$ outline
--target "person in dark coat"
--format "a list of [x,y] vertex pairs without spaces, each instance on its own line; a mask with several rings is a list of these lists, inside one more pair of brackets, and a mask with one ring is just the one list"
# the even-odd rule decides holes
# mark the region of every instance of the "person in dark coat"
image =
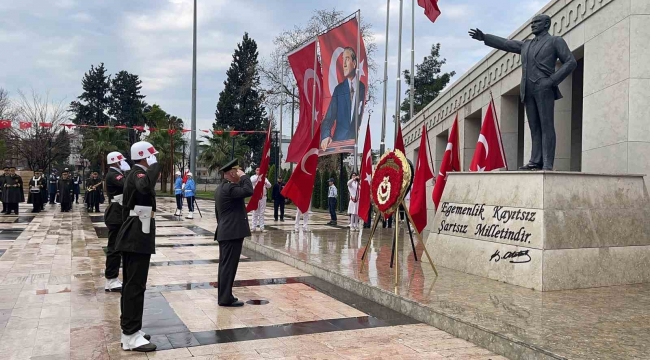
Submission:
[[149,142],[141,141],[131,145],[131,158],[135,164],[133,168],[128,174],[124,183],[123,194],[122,225],[117,235],[116,242],[116,250],[122,253],[123,271],[123,283],[121,299],[121,326],[122,332],[121,341],[123,350],[130,350],[144,352],[156,350],[156,345],[149,342],[149,336],[141,331],[144,306],[144,297],[151,255],[155,253],[155,224],[156,198],[155,187],[162,169],[155,156],[158,152]]
[[28,203],[32,204],[33,208],[32,213],[37,213],[44,209],[44,204],[47,200],[46,196],[46,192],[47,182],[40,169],[35,171],[34,172],[34,176],[30,179],[29,186]]
[[2,214],[7,214],[8,212],[7,204],[4,200],[4,194],[5,188],[4,190],[4,185],[9,175],[9,167],[5,166],[3,170],[4,170],[4,174],[0,175],[0,201],[2,201]]
[[68,171],[64,169],[58,183],[57,190],[57,196],[59,199],[61,206],[61,212],[68,212],[72,209],[73,193],[73,187],[72,180]]
[[90,212],[99,212],[99,207],[101,196],[101,190],[102,182],[98,175],[98,171],[92,171],[90,178],[86,180],[87,204],[87,210]]
[[80,188],[82,179],[80,174],[78,173],[72,177],[73,187],[73,192],[75,200],[75,203],[78,204],[78,201],[80,192]]
[[218,296],[218,305],[229,307],[243,306],[244,303],[232,295],[232,288],[236,274],[241,253],[244,238],[251,235],[246,208],[245,199],[253,194],[253,188],[251,180],[241,169],[238,165],[237,159],[234,159],[220,169],[223,173],[224,182],[215,190],[215,213],[218,225],[215,234],[215,239],[219,244]]
[[48,186],[49,204],[53,205],[55,203],[59,177],[56,169],[52,169],[52,171],[49,177],[48,178]]
[[274,220],[278,222],[278,208],[280,211],[280,221],[284,221],[285,197],[280,194],[285,185],[282,178],[278,178],[277,183],[273,186],[272,193],[272,198],[274,202]]
[[21,177],[16,174],[16,167],[10,167],[10,172],[8,178],[7,176],[3,188],[3,201],[7,203],[7,207],[8,211],[7,214],[11,214],[12,210],[17,216],[19,213],[19,203],[25,202],[24,194],[23,189],[23,181]]
[[110,167],[106,175],[105,180],[109,202],[104,215],[104,221],[108,230],[108,239],[105,270],[105,276],[106,280],[105,289],[106,292],[118,292],[122,290],[123,283],[118,278],[121,261],[121,254],[116,250],[115,245],[117,236],[122,224],[122,216],[123,190],[127,172],[130,168],[123,155],[118,152],[110,152],[107,157],[107,163]]

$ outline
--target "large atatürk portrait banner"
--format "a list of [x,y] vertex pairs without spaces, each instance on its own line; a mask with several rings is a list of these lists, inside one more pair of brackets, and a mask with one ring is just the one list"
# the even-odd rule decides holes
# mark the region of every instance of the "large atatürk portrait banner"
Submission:
[[[324,92],[322,102],[322,110],[325,115],[321,123],[321,139],[320,148],[321,154],[327,153],[354,152],[354,146],[363,115],[368,86],[368,68],[365,46],[359,32],[357,19],[353,18],[319,37],[319,42],[323,74]],[[357,86],[357,76],[359,76],[358,89]]]

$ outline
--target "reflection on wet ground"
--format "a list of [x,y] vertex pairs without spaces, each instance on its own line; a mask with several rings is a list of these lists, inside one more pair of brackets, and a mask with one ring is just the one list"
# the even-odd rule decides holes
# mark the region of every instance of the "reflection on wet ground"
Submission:
[[[314,232],[270,231],[266,234],[255,233],[250,239],[261,248],[272,251],[276,254],[287,254],[295,261],[300,261],[331,273],[343,275],[358,282],[360,286],[379,288],[416,303],[445,320],[454,328],[453,323],[468,324],[489,334],[495,334],[510,341],[562,357],[573,358],[647,358],[650,352],[650,284],[645,284],[549,292],[543,293],[439,267],[439,277],[435,276],[428,262],[414,261],[413,250],[407,234],[401,231],[399,273],[399,287],[394,286],[395,272],[390,266],[393,229],[380,229],[370,245],[369,256],[362,270],[360,258],[369,234],[368,228],[359,233],[328,228],[325,223],[329,220],[327,214],[312,215]],[[214,220],[205,219],[195,222],[207,228],[214,228]],[[423,245],[415,240],[415,249],[418,259],[422,259]],[[267,224],[273,225],[272,210],[266,209]],[[361,287],[358,292],[368,292]]]
[[[213,240],[214,226],[205,226],[201,221],[177,220],[166,213],[166,198],[161,200],[157,253],[152,257],[146,293],[143,330],[151,336],[160,351],[148,354],[125,352],[120,349],[120,294],[104,292],[104,274],[106,231],[101,215],[88,216],[82,206],[75,206],[71,213],[60,213],[58,206],[47,207],[47,211],[19,222],[17,217],[0,217],[0,351],[2,359],[87,359],[154,358],[173,359],[192,358],[203,359],[324,358],[331,359],[404,358],[503,359],[486,350],[317,278],[296,268],[244,249],[233,291],[238,298],[251,302],[240,308],[218,307],[216,277],[219,259],[218,245]],[[202,209],[211,209],[210,203],[199,202]],[[204,221],[214,214],[204,210]],[[315,228],[328,228],[318,223]]]

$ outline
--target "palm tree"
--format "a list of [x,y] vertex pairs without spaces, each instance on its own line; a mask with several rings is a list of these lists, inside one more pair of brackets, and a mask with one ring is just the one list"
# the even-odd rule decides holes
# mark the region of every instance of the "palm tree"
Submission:
[[200,149],[199,162],[207,167],[209,174],[217,170],[232,159],[233,145],[233,139],[234,141],[234,158],[242,159],[248,152],[248,148],[243,142],[240,136],[231,137],[229,133],[224,133],[222,134],[214,134],[212,138],[204,136],[203,139],[205,142],[199,145]]
[[100,163],[102,172],[106,172],[106,156],[113,151],[119,151],[121,152],[129,148],[126,132],[110,128],[104,128],[86,132],[83,143],[83,148],[81,151],[82,156],[92,162],[90,163]]
[[159,153],[156,157],[163,166],[161,173],[161,191],[166,193],[168,178],[173,177],[172,156],[172,141],[174,146],[173,157],[176,160],[181,158],[183,145],[186,141],[182,136],[183,123],[182,119],[168,114],[156,104],[147,109],[149,110],[145,114],[148,126],[160,129],[170,129],[168,130],[150,132],[146,137],[146,141],[150,142],[156,149]]

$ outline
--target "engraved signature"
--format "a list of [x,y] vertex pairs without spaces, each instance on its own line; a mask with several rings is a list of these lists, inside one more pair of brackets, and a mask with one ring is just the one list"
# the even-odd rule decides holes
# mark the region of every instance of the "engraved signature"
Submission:
[[504,260],[510,259],[510,263],[518,264],[523,263],[527,263],[531,261],[531,258],[529,254],[529,250],[515,251],[511,252],[507,252],[502,256],[497,249],[494,254],[492,254],[489,261],[491,261],[494,259],[495,263],[496,263],[503,259]]

